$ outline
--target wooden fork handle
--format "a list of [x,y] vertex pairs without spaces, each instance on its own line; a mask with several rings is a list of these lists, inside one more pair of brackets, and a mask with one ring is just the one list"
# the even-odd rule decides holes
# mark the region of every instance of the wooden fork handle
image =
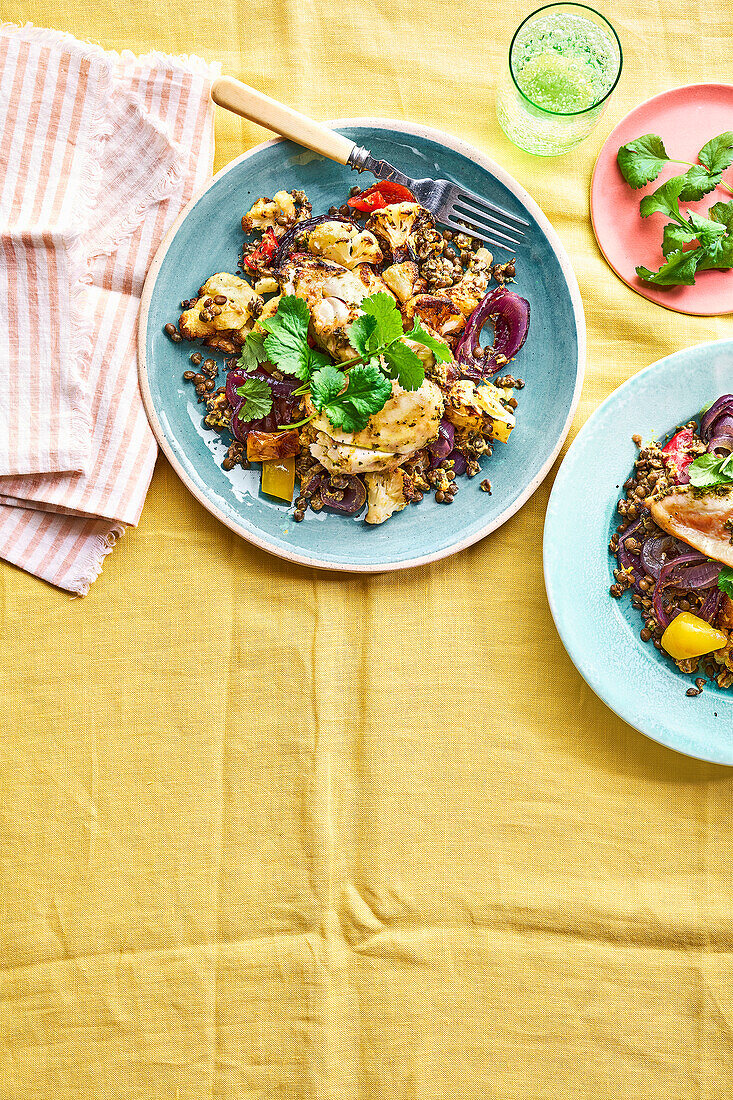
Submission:
[[211,92],[214,102],[228,110],[275,132],[309,149],[343,165],[347,164],[351,153],[355,146],[354,142],[285,105],[231,77],[223,76],[214,81]]

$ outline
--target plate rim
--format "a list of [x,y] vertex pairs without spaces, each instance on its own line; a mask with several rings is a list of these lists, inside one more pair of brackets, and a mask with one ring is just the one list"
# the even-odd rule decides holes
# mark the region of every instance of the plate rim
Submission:
[[589,185],[589,199],[590,219],[596,244],[608,267],[615,277],[640,297],[664,309],[687,316],[698,317],[726,317],[733,314],[733,309],[723,313],[719,311],[694,311],[660,301],[645,294],[642,289],[625,278],[613,265],[609,259],[599,237],[596,227],[596,217],[594,201],[594,186],[599,162],[607,146],[616,132],[631,116],[659,100],[665,99],[673,94],[698,88],[724,88],[730,92],[733,91],[733,83],[722,81],[697,81],[692,83],[667,89],[652,96],[633,107],[617,122],[604,141],[596,157]]
[[585,683],[609,710],[643,736],[683,756],[733,768],[733,759],[724,760],[711,754],[702,755],[688,751],[674,743],[674,733],[664,719],[659,720],[656,731],[642,728],[631,702],[625,707],[626,696],[621,696],[623,702],[610,702],[604,693],[602,685],[583,662],[581,657],[576,660],[572,644],[568,639],[569,632],[562,619],[556,593],[553,587],[549,545],[548,520],[553,504],[553,497],[562,490],[559,483],[563,467],[576,446],[586,435],[591,433],[607,404],[622,392],[632,388],[639,378],[653,371],[661,370],[668,361],[694,349],[704,349],[727,345],[733,354],[733,336],[692,344],[669,353],[638,371],[617,387],[594,409],[577,434],[568,450],[558,471],[548,502],[543,529],[542,552],[544,585],[551,616],[561,642],[572,664]]
[[586,367],[586,320],[579,285],[568,254],[557,233],[537,203],[515,179],[490,157],[468,143],[434,127],[386,118],[355,117],[330,120],[325,124],[333,128],[357,126],[423,137],[457,152],[492,174],[522,202],[544,233],[558,261],[570,295],[577,335],[577,365],[574,390],[566,418],[555,446],[535,476],[514,502],[477,532],[444,549],[401,561],[377,564],[363,563],[330,562],[271,543],[268,538],[245,528],[229,517],[190,479],[169,442],[155,408],[148,377],[147,338],[150,308],[157,278],[165,257],[181,225],[204,195],[223,177],[264,149],[283,143],[285,139],[275,138],[264,141],[236,157],[221,169],[190,200],[173,223],[160,244],[148,270],[142,292],[138,326],[138,381],[148,421],[158,444],[177,475],[202,506],[233,532],[259,548],[282,559],[308,567],[348,574],[379,574],[419,567],[459,553],[483,539],[508,521],[531,497],[548,475],[569,433],[580,398]]

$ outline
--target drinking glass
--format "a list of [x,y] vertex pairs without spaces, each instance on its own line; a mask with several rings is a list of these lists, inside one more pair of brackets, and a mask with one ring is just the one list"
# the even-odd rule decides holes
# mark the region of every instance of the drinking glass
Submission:
[[545,6],[530,14],[515,32],[509,50],[508,67],[498,94],[496,108],[498,121],[506,136],[521,149],[536,155],[551,156],[562,154],[579,144],[596,125],[621,74],[623,55],[618,35],[610,23],[591,7],[576,3],[557,3]]

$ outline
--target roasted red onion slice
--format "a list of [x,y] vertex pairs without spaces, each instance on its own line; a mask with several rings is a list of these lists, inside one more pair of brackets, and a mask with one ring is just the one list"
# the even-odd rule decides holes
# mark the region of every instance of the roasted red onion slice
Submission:
[[438,438],[427,446],[431,456],[431,467],[434,468],[438,466],[440,462],[449,457],[454,447],[455,430],[453,424],[445,418],[440,421]]
[[657,580],[662,569],[670,561],[682,554],[686,554],[690,552],[689,546],[671,535],[662,535],[660,536],[652,536],[645,540],[641,549],[641,562],[647,573]]
[[467,466],[467,461],[465,455],[461,452],[457,450],[453,450],[449,457],[454,462],[453,471],[457,477],[462,475],[466,472]]
[[708,452],[723,452],[730,453],[733,449],[733,415],[726,415],[719,418],[715,423],[708,447]]
[[328,477],[324,475],[319,475],[309,482],[309,489],[314,496],[318,496],[327,510],[346,515],[356,515],[362,510],[366,502],[367,495],[365,486],[362,480],[356,475],[345,475],[340,478]]
[[237,370],[233,370],[228,373],[225,385],[225,392],[226,398],[229,404],[233,409],[242,403],[243,398],[236,393],[236,389],[244,383],[247,377],[247,373]]
[[733,394],[725,394],[718,398],[708,410],[702,415],[700,425],[700,436],[708,445],[709,452],[720,450],[733,451]]
[[[501,367],[496,364],[496,358],[500,353],[507,362],[513,358],[524,344],[529,329],[530,307],[527,301],[503,286],[487,294],[471,314],[454,350],[454,356],[463,376],[475,381],[479,381],[496,373]],[[494,322],[494,344],[486,350],[483,360],[476,357],[481,331],[488,321]]]
[[715,585],[708,593],[696,614],[709,623],[713,622],[719,611],[723,596],[723,592]]
[[665,589],[671,586],[688,590],[698,590],[715,587],[721,565],[707,560],[699,551],[683,554],[664,565],[660,572],[652,597],[654,615],[661,627],[665,629],[680,610],[675,608],[670,615],[664,610],[662,596]]

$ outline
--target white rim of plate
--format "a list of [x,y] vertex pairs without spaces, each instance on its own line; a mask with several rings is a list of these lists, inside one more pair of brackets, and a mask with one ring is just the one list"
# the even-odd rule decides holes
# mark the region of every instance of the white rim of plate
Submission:
[[199,503],[231,530],[261,549],[282,559],[318,569],[349,573],[378,574],[422,566],[460,552],[481,540],[501,526],[523,506],[544,481],[567,438],[579,400],[585,372],[586,340],[585,317],[577,279],[566,251],[554,229],[536,202],[519,183],[494,161],[472,146],[438,129],[396,120],[356,117],[325,122],[332,128],[358,126],[427,138],[462,155],[493,175],[519,199],[545,234],[557,258],[570,293],[577,333],[578,348],[575,387],[566,419],[557,442],[538,473],[514,502],[478,532],[443,550],[398,562],[364,565],[325,561],[278,546],[228,517],[189,478],[168,440],[155,408],[148,379],[146,348],[149,310],[158,274],[178,229],[199,201],[222,177],[264,149],[283,142],[282,137],[264,141],[236,158],[218,172],[189,202],[181,212],[160,244],[147,274],[141,299],[138,333],[138,377],[145,410],[152,430],[161,449],[176,473]]
[[580,429],[563,460],[551,494],[543,528],[543,576],[548,603],[553,621],[562,645],[576,670],[587,685],[609,710],[643,736],[671,750],[689,758],[703,760],[725,766],[733,766],[707,756],[701,756],[688,752],[653,732],[643,728],[638,724],[632,708],[610,702],[603,692],[603,683],[588,673],[585,665],[576,661],[566,637],[568,633],[562,629],[559,620],[560,613],[555,592],[549,580],[549,569],[546,550],[547,517],[553,505],[552,498],[555,492],[563,466],[575,448],[582,445],[588,433],[592,431],[596,421],[601,415],[605,407],[622,392],[632,387],[640,377],[650,372],[662,369],[666,362],[694,348],[712,347],[733,342],[731,336],[712,341],[705,341],[671,352],[637,372],[611,392],[591,414]]

